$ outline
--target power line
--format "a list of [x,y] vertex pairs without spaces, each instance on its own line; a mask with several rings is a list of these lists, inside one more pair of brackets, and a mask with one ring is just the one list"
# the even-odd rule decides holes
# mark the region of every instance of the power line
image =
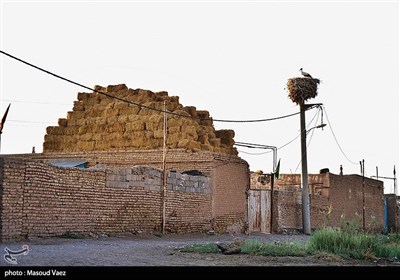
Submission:
[[337,145],[339,148],[343,156],[351,163],[355,165],[357,165],[360,163],[352,161],[351,161],[344,152],[339,143],[334,132],[329,120],[327,112],[325,107],[323,107],[323,109],[325,112],[326,118],[330,129]]
[[238,150],[239,152],[249,155],[263,155],[269,153],[271,153],[271,151],[264,152],[258,153],[251,153],[240,150]]
[[[259,148],[264,149],[261,147],[269,146],[267,145],[263,145],[252,143],[239,142],[235,142],[235,145],[250,148]],[[299,133],[296,137],[285,144],[277,148],[277,150],[279,150],[287,146],[292,143],[301,136],[301,133]],[[312,122],[319,114],[320,110],[318,110],[314,116],[307,125],[307,129],[311,124]],[[261,155],[273,152],[271,151],[266,151],[268,152],[256,153],[248,153],[246,154],[253,155]],[[240,145],[241,143],[243,145]],[[245,154],[247,153],[245,152],[244,152]],[[248,146],[245,145],[247,144]],[[238,143],[239,145],[237,145]],[[241,152],[243,152],[242,150]]]
[[[282,116],[271,118],[260,119],[250,120],[228,120],[208,118],[204,118],[189,116],[182,115],[177,113],[169,112],[171,111],[166,111],[138,103],[103,92],[89,87],[77,82],[71,80],[49,71],[28,62],[14,56],[1,50],[0,49],[0,53],[1,53],[11,58],[29,66],[67,82],[73,84],[91,91],[96,92],[105,96],[125,102],[140,107],[138,108],[143,108],[176,116],[193,119],[202,120],[212,120],[216,122],[242,123],[263,122],[276,120],[290,117],[298,114],[301,112],[298,112]],[[314,107],[310,107],[310,109]]]

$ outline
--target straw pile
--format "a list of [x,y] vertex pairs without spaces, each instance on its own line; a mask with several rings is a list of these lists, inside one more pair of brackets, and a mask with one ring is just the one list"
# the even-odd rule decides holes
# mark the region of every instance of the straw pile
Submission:
[[[60,118],[57,126],[47,127],[43,148],[44,152],[100,151],[120,149],[161,149],[163,144],[163,117],[164,113],[148,109],[117,100],[95,92],[89,93],[80,92],[77,97],[72,110],[67,113],[67,118]],[[198,110],[192,106],[184,106],[179,103],[179,96],[170,96],[164,91],[155,93],[149,90],[137,89],[130,89],[124,84],[105,87],[98,86],[94,89],[137,103],[162,110],[165,99],[167,110],[179,115],[168,115],[167,146],[171,148],[184,148],[194,151],[209,151],[237,155],[237,150],[233,146],[234,130],[224,130],[216,131],[208,111]]]
[[317,87],[321,80],[317,79],[306,78],[302,78],[296,77],[298,78],[292,78],[288,79],[287,86],[287,90],[289,91],[289,95],[288,96],[291,100],[297,104],[304,104],[305,101],[311,98],[315,98],[317,95]]

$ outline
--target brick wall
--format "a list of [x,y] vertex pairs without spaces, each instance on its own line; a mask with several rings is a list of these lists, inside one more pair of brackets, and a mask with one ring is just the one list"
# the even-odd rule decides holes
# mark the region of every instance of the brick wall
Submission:
[[[1,231],[4,240],[9,235],[13,238],[29,235],[38,235],[45,236],[62,234],[67,231],[82,232],[92,231],[103,232],[134,230],[149,231],[160,230],[161,216],[160,170],[153,169],[162,167],[162,153],[159,149],[151,151],[124,151],[81,153],[57,153],[12,155],[2,156],[1,174],[2,178]],[[181,149],[167,152],[167,169],[169,169],[166,216],[166,230],[175,233],[199,232],[212,229],[218,232],[235,231],[243,231],[247,219],[246,212],[246,199],[245,192],[248,186],[249,175],[248,164],[237,156],[225,155],[204,152],[194,153]],[[78,169],[66,169],[47,165],[47,162],[81,160],[88,161],[90,168],[84,170]],[[173,171],[182,171],[190,169],[199,169],[208,178],[200,176],[202,181],[196,181],[193,176],[183,175]],[[150,175],[142,182],[135,165],[146,165],[154,168],[143,167],[141,172]],[[23,208],[15,208],[23,204]]]
[[247,208],[246,191],[249,187],[249,171],[247,163],[236,160],[225,161],[223,157],[216,157],[214,168],[212,174],[212,192],[213,196],[212,205],[215,230],[219,232],[243,232],[247,220]]
[[[162,196],[161,187],[161,171],[155,169],[138,167],[134,168],[105,170],[68,168],[55,167],[36,161],[10,158],[1,158],[1,237],[2,241],[19,239],[31,236],[55,236],[70,232],[85,234],[92,232],[103,233],[110,233],[139,230],[143,232],[161,231]],[[184,233],[193,232],[203,232],[210,229],[211,211],[211,187],[209,178],[201,176],[190,176],[177,173],[169,173],[166,212],[166,232]]]
[[399,231],[400,227],[400,208],[399,197],[398,197],[394,194],[386,194],[385,197],[386,201],[387,213],[387,229],[389,232],[394,231]]
[[[338,175],[330,174],[330,201],[332,205],[332,210],[331,221],[332,225],[337,226],[340,224],[341,217],[347,220],[356,219],[360,219],[362,222],[363,204],[363,180],[362,176],[356,175]],[[365,195],[364,201],[365,207],[365,225],[367,229],[382,230],[384,221],[384,205],[383,182],[381,181],[368,178],[364,178],[364,183],[365,187],[364,191]]]
[[[354,175],[337,175],[329,173],[322,174],[309,174],[310,208],[311,228],[319,228],[325,226],[339,227],[342,221],[357,220],[360,222],[360,227],[362,227],[363,202],[363,180],[362,176]],[[282,232],[289,229],[302,229],[302,221],[301,176],[298,174],[281,174],[280,179],[275,181],[274,189],[273,232]],[[384,223],[383,182],[368,178],[364,178],[364,183],[365,225],[366,229],[381,231]],[[250,189],[270,189],[270,184],[269,180],[262,181],[262,175],[258,175],[253,172],[251,183],[253,184]]]

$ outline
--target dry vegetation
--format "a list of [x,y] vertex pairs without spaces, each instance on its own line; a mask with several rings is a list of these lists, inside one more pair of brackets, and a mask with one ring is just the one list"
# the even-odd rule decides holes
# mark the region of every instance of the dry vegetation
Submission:
[[287,89],[289,92],[289,97],[292,101],[293,102],[297,104],[304,104],[305,101],[309,99],[314,98],[317,96],[317,87],[321,80],[317,79],[306,78],[302,78],[296,77],[298,78],[292,78],[288,79],[287,85]]
[[168,125],[167,144],[168,148],[183,148],[195,151],[207,151],[237,155],[237,150],[233,147],[234,130],[215,130],[208,111],[201,111],[192,106],[184,106],[180,104],[178,96],[170,96],[164,91],[155,93],[149,90],[137,89],[130,89],[124,84],[105,87],[95,86],[96,90],[143,105],[139,106],[127,103],[95,92],[89,93],[78,93],[78,100],[74,102],[73,110],[67,113],[67,118],[60,118],[57,126],[47,127],[47,134],[45,135],[44,152],[100,151],[118,149],[158,149],[163,147],[163,112],[151,110],[145,107],[157,108],[162,111],[164,101],[166,101],[166,109],[174,114],[168,114]]

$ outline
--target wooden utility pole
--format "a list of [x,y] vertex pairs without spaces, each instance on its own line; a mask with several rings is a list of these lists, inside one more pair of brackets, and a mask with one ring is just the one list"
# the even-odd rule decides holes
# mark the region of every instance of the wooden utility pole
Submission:
[[166,101],[164,101],[163,112],[164,110],[163,127],[163,152],[162,167],[163,171],[162,190],[162,234],[165,234],[166,214],[166,204],[167,188],[167,184],[166,163],[166,154],[167,148],[166,150],[167,138],[167,122],[166,105]]
[[306,133],[307,135],[305,120],[305,112],[307,106],[303,103],[299,103],[300,111],[300,118],[301,140],[301,159],[302,171],[301,175],[302,197],[302,213],[303,229],[303,233],[309,235],[311,234],[310,207],[310,202],[308,184],[308,177],[307,158],[307,154]]
[[365,210],[365,162],[363,158],[362,162],[360,161],[362,176],[362,218],[363,230],[367,229],[366,228]]
[[274,181],[275,173],[271,173],[271,184],[270,201],[270,233],[273,234],[273,221],[274,217],[273,212],[274,207],[273,204],[274,194],[273,196],[274,190]]

